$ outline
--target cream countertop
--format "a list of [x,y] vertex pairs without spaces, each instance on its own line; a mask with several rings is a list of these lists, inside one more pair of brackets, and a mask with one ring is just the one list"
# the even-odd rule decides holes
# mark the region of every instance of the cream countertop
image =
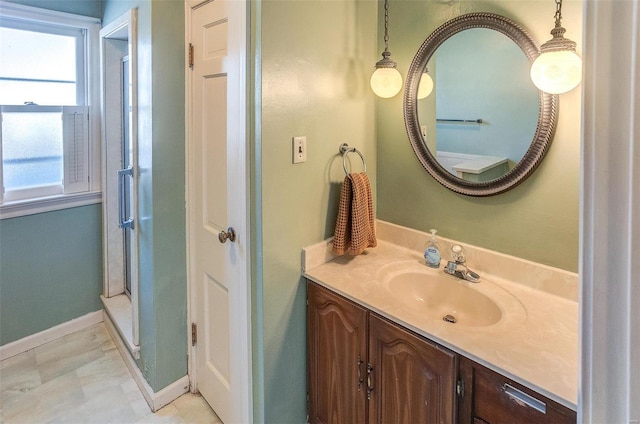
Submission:
[[[425,267],[421,251],[428,238],[428,234],[377,220],[378,247],[368,249],[363,255],[334,257],[329,240],[303,249],[303,276],[334,291],[375,312],[485,366],[537,391],[553,400],[574,410],[577,404],[578,358],[578,328],[577,275],[564,271],[461,243],[466,252],[468,266],[481,275],[481,283],[473,284],[445,275],[459,284],[464,284],[488,296],[500,306],[503,317],[498,323],[488,326],[469,326],[447,323],[437,314],[419,313],[396,300],[385,284],[389,276],[402,272],[412,271],[439,276],[445,272]],[[456,242],[439,237],[444,264],[449,257],[450,246]]]

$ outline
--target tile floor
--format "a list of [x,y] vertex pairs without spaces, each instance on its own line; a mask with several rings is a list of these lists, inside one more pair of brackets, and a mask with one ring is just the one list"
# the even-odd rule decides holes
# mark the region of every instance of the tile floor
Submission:
[[201,396],[188,393],[156,412],[152,413],[104,326],[101,323],[38,347],[0,362],[0,423],[7,424],[19,423],[24,424],[64,423],[69,424],[117,424],[152,423],[172,424],[207,423],[222,423]]

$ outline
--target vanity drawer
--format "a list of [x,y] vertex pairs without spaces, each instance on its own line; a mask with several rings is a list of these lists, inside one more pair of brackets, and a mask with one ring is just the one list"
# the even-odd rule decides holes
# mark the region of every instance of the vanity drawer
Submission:
[[563,424],[576,423],[576,416],[575,412],[535,392],[520,385],[505,377],[483,367],[478,367],[474,370],[473,397],[474,422],[478,423],[499,424],[533,423],[540,424]]

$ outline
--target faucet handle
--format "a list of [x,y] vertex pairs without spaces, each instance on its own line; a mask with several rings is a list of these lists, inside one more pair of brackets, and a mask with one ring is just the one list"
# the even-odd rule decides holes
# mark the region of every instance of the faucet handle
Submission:
[[462,246],[458,245],[454,245],[451,249],[452,254],[452,258],[456,263],[461,264],[465,263],[466,260],[464,250]]

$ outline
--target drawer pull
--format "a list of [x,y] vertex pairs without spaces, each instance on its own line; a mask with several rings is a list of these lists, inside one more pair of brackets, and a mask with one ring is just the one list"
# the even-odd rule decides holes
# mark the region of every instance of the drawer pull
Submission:
[[543,402],[514,387],[507,383],[503,384],[503,391],[517,403],[521,405],[530,407],[542,413],[542,414],[546,414],[546,404]]

